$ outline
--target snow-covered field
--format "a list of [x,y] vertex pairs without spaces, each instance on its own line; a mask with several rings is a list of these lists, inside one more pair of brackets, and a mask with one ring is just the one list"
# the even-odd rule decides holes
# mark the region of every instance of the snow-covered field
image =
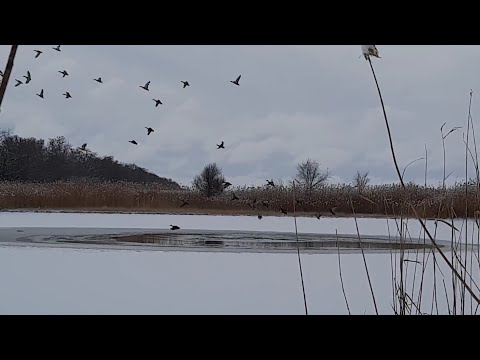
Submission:
[[[5,246],[0,242],[0,314],[304,314],[304,309],[296,254],[131,251]],[[294,232],[293,218],[267,217],[260,221],[255,217],[156,215],[0,213],[0,227],[141,228],[150,229],[167,228],[170,223],[185,229],[274,231]],[[302,255],[308,305],[310,314],[347,314],[338,273],[338,256],[330,254]],[[355,314],[375,313],[361,254],[342,254],[341,259],[345,288],[351,311]],[[367,254],[366,258],[380,314],[392,314],[390,255]],[[303,219],[298,219],[299,232],[308,233],[327,233],[356,234],[354,219]],[[358,219],[361,235],[388,235],[386,219]],[[425,276],[426,286],[423,311],[431,313],[431,270]],[[436,237],[446,240],[450,238],[451,228],[439,223]],[[408,225],[412,238],[419,237],[420,229],[415,220],[409,220]],[[439,311],[446,311],[444,294],[438,298]],[[451,277],[439,260],[447,285]],[[390,220],[390,232],[395,235],[395,222]],[[436,227],[431,222],[428,227],[434,232]]]

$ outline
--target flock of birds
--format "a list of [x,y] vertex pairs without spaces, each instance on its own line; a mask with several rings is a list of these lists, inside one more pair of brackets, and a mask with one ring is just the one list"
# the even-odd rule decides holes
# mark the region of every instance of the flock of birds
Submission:
[[[362,45],[362,53],[367,61],[371,56],[380,58],[378,50],[375,45]],[[26,80],[23,81],[16,79],[15,87],[28,84],[32,81],[32,77],[30,71],[27,71],[27,74],[22,77]],[[138,85],[143,90],[149,92],[151,81],[147,81],[144,85]],[[233,85],[240,86],[241,74],[234,80],[230,81]],[[257,207],[257,199],[255,199],[251,202],[247,203],[254,211]],[[86,153],[89,152],[86,142],[78,149]],[[221,149],[225,149],[225,142],[222,140],[220,144],[216,144],[217,150]],[[273,180],[266,180],[267,182],[266,186],[274,188],[276,186]],[[35,54],[35,59],[39,58],[44,52],[40,50],[34,50]],[[147,136],[156,131],[152,127],[144,127],[147,131]],[[40,99],[45,99],[45,93],[43,88],[37,95]],[[65,70],[59,70],[58,73],[62,74],[62,78],[69,76],[69,73]],[[164,103],[159,99],[153,99],[156,108]],[[188,81],[181,81],[184,89],[191,86]],[[233,184],[226,181],[222,183],[225,190]],[[71,99],[72,95],[67,90],[63,95],[67,99]],[[51,48],[57,52],[61,52],[61,44]],[[233,191],[231,201],[236,201],[240,200]],[[188,201],[182,200],[180,207],[190,206],[189,205]],[[102,78],[98,77],[98,78],[92,80],[100,84],[104,84]],[[271,207],[267,200],[260,203],[266,208]],[[280,212],[285,215],[287,215],[287,211],[282,207],[280,205]],[[181,228],[175,225],[170,225],[171,230],[178,230]],[[336,207],[330,208],[330,213],[335,216]],[[134,145],[138,145],[137,140],[131,140],[128,142]],[[317,219],[321,219],[321,214],[315,214]],[[260,220],[264,217],[258,213],[258,219]],[[297,200],[297,205],[301,205],[301,201]],[[3,73],[0,70],[0,77],[3,77]]]
[[[362,53],[366,60],[369,60],[371,56],[374,57],[380,58],[378,50],[375,45],[361,45]],[[252,201],[247,203],[255,211],[257,204],[257,198]],[[337,207],[335,206],[331,208],[330,207],[329,212],[334,216],[336,216]],[[267,180],[267,187],[275,187],[273,180]],[[235,81],[230,81],[235,85],[239,86],[239,82],[241,77],[240,75]],[[224,145],[224,141],[222,141],[221,144],[217,144],[217,149],[225,149]],[[233,184],[227,182],[223,182],[224,190]],[[289,214],[284,208],[280,206],[280,212],[285,215]],[[240,200],[233,192],[231,201],[235,201]],[[262,201],[262,205],[267,208],[271,205],[266,201]],[[172,231],[181,229],[175,225],[170,225]],[[181,208],[190,204],[186,201],[182,200]],[[320,219],[322,215],[319,213],[315,213],[315,218]],[[302,200],[296,200],[296,205],[302,205]],[[258,219],[260,220],[264,217],[260,214],[258,214]]]
[[[32,80],[31,72],[27,70],[27,74],[23,76],[24,81],[15,78],[15,83],[14,87],[16,87],[29,84]],[[151,80],[142,85],[138,86],[145,91],[150,91]],[[234,80],[230,81],[233,85],[240,86],[241,75]],[[87,147],[87,142],[77,149],[85,152],[89,152],[89,149]],[[35,54],[34,58],[37,59],[43,54],[43,50],[34,50]],[[62,79],[70,75],[66,70],[59,70],[58,73],[62,74]],[[152,99],[155,103],[155,107],[157,107],[164,104],[160,99]],[[72,99],[73,97],[69,91],[64,91],[63,95],[67,99]],[[45,93],[44,89],[41,89],[37,96],[42,99],[45,99]],[[156,131],[152,127],[144,127],[147,131],[147,136]],[[181,80],[181,82],[183,85],[183,89],[190,87],[190,82]],[[51,49],[57,52],[62,52],[61,45],[55,46]],[[101,76],[97,78],[92,80],[100,84],[103,84],[103,80]],[[223,140],[219,146],[217,143],[217,149],[225,149],[225,144]],[[128,142],[134,145],[138,145],[138,143],[135,139],[128,141]],[[0,78],[4,75],[2,71],[0,71]]]

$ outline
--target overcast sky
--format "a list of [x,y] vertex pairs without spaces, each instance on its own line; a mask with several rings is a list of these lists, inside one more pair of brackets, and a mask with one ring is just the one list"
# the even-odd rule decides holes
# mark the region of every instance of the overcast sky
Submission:
[[[396,181],[382,113],[369,65],[361,55],[360,45],[336,46],[92,46],[62,45],[62,52],[53,51],[52,45],[39,46],[19,46],[14,68],[0,114],[0,128],[10,128],[18,136],[48,139],[64,135],[75,147],[87,142],[90,149],[102,156],[110,155],[122,162],[133,163],[188,186],[207,163],[217,162],[229,181],[237,185],[265,184],[265,179],[292,179],[297,162],[310,157],[332,172],[334,182],[350,182],[356,170],[369,170],[374,183]],[[373,59],[390,119],[400,167],[424,155],[424,145],[428,148],[429,182],[437,184],[443,176],[440,127],[446,121],[446,131],[457,125],[466,128],[470,88],[474,90],[473,119],[480,102],[475,90],[479,88],[480,46],[397,46],[377,45],[382,59]],[[447,138],[447,173],[453,171],[450,181],[464,177],[465,150],[461,130]],[[425,162],[418,162],[407,170],[406,181],[423,182]],[[29,69],[33,80],[27,85],[14,87],[15,79],[22,79]],[[11,46],[3,45],[0,50],[2,72]],[[241,74],[240,87],[229,83]],[[145,126],[153,127],[156,132],[147,137]],[[151,80],[149,93],[139,88]],[[45,52],[35,60],[34,48]],[[35,96],[43,87],[46,99]],[[67,100],[61,95],[68,90],[73,98]],[[215,148],[223,140],[226,146],[224,151]],[[159,99],[164,103],[156,108],[153,98]],[[181,80],[187,80],[191,86],[184,89]],[[66,70],[70,75],[62,79],[61,70]],[[136,147],[127,142],[134,139],[140,144]],[[103,84],[92,81],[101,75]]]

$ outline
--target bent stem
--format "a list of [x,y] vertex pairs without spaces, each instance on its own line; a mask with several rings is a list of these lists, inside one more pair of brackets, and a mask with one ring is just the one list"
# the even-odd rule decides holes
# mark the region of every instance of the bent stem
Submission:
[[[422,227],[435,248],[446,263],[465,288],[470,294],[475,301],[480,305],[480,299],[472,290],[468,285],[464,279],[453,266],[445,254],[438,245],[427,228],[425,222],[421,218],[410,200],[408,202],[412,211]],[[373,64],[370,57],[367,57],[374,79],[378,92],[383,112],[385,123],[387,129],[391,152],[396,171],[402,188],[406,195],[408,195],[408,193],[399,168],[393,144],[393,140],[389,123],[384,103],[383,98],[377,77],[374,70]]]

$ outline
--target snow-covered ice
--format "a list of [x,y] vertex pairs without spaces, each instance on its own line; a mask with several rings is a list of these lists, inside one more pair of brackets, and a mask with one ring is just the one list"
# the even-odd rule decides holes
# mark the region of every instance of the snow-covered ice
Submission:
[[[3,246],[0,242],[0,314],[304,314],[297,258],[295,254],[135,251],[21,247]],[[165,228],[172,223],[187,229],[276,231],[294,231],[292,218],[266,217],[261,221],[254,217],[85,214],[0,213],[0,227],[34,227]],[[302,255],[309,312],[313,314],[347,314],[338,274],[338,257],[330,254]],[[374,310],[361,255],[355,254],[341,254],[342,268],[347,296],[353,314],[373,314]],[[391,290],[390,255],[366,254],[367,261],[380,313],[391,314],[392,295]],[[329,233],[356,234],[354,219],[298,219],[300,232]],[[359,219],[360,232],[365,235],[387,235],[386,220]],[[425,311],[430,313],[431,297],[431,270],[426,273]],[[446,225],[439,225],[439,238],[449,239],[450,230]],[[414,221],[410,219],[409,226],[412,237],[418,236],[419,229]],[[439,310],[445,312],[445,296],[439,296]],[[450,273],[443,268],[446,283],[450,281]],[[393,235],[395,226],[392,220],[390,226]]]

